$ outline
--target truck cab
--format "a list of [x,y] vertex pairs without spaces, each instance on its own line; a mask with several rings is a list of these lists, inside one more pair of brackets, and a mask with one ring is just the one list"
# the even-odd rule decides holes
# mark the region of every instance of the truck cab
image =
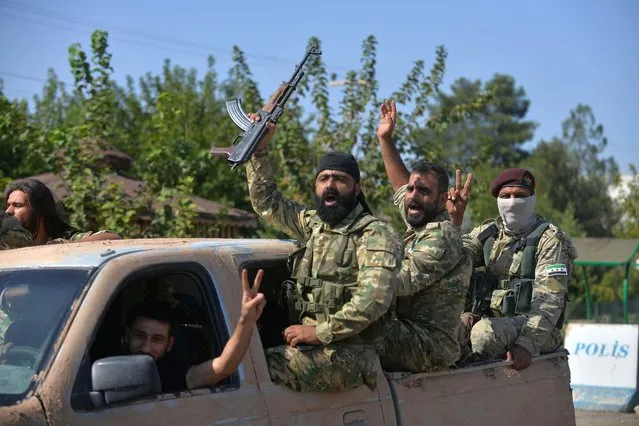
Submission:
[[[412,374],[383,371],[377,362],[377,386],[373,391],[365,386],[339,393],[301,393],[273,383],[269,375],[264,350],[284,343],[281,331],[288,326],[288,314],[281,300],[282,282],[289,278],[288,257],[297,248],[291,240],[233,239],[147,239],[76,243],[0,251],[0,333],[3,357],[0,366],[0,424],[128,425],[223,424],[269,425],[439,425],[528,424],[575,425],[566,350],[535,358],[528,369],[516,372],[504,361],[433,373]],[[151,298],[169,301],[176,313],[175,341],[166,361],[190,366],[219,356],[240,314],[241,287],[240,272],[248,268],[251,282],[258,269],[265,269],[261,289],[268,302],[253,334],[250,346],[236,372],[213,387],[164,393],[158,385],[156,363],[147,355],[130,355],[125,349],[127,311],[136,303]]]

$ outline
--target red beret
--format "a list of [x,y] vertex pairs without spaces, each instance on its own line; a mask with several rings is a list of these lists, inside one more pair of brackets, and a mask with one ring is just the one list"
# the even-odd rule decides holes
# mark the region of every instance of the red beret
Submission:
[[507,186],[513,186],[526,188],[530,191],[531,195],[534,194],[535,184],[534,176],[528,170],[521,168],[508,168],[501,173],[491,184],[490,192],[496,199],[502,187]]

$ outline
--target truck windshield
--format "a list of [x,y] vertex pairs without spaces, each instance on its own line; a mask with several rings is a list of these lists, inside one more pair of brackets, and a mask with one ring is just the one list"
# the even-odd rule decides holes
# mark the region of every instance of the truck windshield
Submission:
[[0,405],[8,405],[23,398],[32,388],[36,376],[47,363],[48,359],[52,354],[53,344],[57,338],[61,329],[69,317],[73,303],[90,277],[91,270],[75,268],[64,269],[41,268],[33,270],[18,270],[0,271]]

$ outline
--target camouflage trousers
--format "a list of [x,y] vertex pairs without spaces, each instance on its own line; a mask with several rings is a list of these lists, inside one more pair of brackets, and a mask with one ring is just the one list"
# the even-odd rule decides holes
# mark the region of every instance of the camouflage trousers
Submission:
[[430,333],[418,324],[410,320],[404,319],[393,319],[385,323],[385,340],[384,349],[380,356],[381,365],[385,371],[398,372],[409,372],[413,373],[437,371],[451,367],[441,360],[452,360],[451,365],[459,358],[459,343],[449,340],[443,341],[437,335]]
[[[463,313],[461,319],[462,323],[466,326],[461,328],[465,331],[463,339],[466,343],[464,355],[468,356],[470,352],[477,358],[484,360],[504,359],[508,350],[512,349],[520,333],[521,329],[528,319],[524,316],[507,317],[497,318],[484,318],[479,321],[469,330],[467,320],[469,314]],[[554,329],[549,337],[540,348],[540,353],[547,353],[552,352],[561,346],[562,342],[562,337],[559,329]],[[533,356],[538,356],[539,353],[534,353]]]
[[358,387],[364,383],[373,391],[376,386],[377,373],[375,369],[376,352],[369,346],[333,343],[325,346],[304,346],[300,348],[296,348],[286,345],[266,349],[266,358],[271,378],[275,384],[286,386],[296,391],[309,392],[339,392]]

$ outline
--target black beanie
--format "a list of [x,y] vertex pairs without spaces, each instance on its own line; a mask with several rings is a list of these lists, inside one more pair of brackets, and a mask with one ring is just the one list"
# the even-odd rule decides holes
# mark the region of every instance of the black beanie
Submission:
[[352,176],[356,182],[360,182],[360,171],[356,159],[352,154],[334,151],[324,154],[320,159],[317,171],[317,174],[324,170],[336,170],[344,172]]

